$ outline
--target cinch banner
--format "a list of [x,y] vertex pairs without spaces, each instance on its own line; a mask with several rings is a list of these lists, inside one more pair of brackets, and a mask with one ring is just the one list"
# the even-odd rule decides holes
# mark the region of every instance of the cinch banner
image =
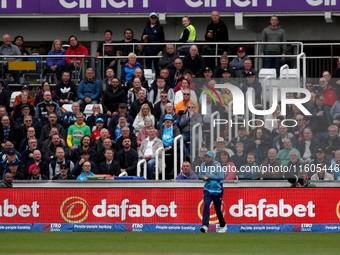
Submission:
[[339,0],[301,0],[299,1],[293,0],[206,0],[118,0],[31,0],[0,0],[0,13],[4,14],[11,13],[101,13],[137,13],[160,12],[172,13],[181,12],[209,12],[213,10],[218,10],[221,12],[275,12],[298,11],[339,11]]
[[[6,224],[13,223],[118,223],[132,223],[201,224],[203,204],[203,188],[116,188],[66,189],[62,188],[58,189],[50,189],[2,189],[0,196],[0,223]],[[229,188],[224,190],[223,206],[222,211],[228,224],[294,224],[335,224],[340,223],[340,188],[319,188],[315,189],[293,188]],[[214,224],[218,222],[212,205],[210,222]]]

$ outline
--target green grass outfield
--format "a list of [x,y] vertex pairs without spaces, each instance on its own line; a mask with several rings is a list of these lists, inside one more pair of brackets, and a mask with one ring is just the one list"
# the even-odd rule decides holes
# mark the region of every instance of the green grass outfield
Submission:
[[204,234],[200,233],[163,233],[109,232],[65,232],[61,233],[53,232],[35,232],[31,233],[13,232],[0,233],[0,242],[1,244],[0,253],[5,254],[48,254],[53,253],[78,255],[79,254],[122,254],[126,255],[145,254],[247,254],[255,255],[258,254],[265,255],[296,254],[300,255],[305,254],[311,255],[316,254],[328,255],[329,254],[340,254],[339,241],[340,237],[340,233],[227,233],[225,234],[213,233]]

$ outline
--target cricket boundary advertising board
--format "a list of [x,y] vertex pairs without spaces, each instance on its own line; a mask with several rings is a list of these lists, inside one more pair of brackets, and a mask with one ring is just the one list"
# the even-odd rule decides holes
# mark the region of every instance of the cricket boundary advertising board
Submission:
[[[63,231],[180,231],[196,232],[201,221],[203,208],[201,188],[101,188],[81,189],[59,188],[39,189],[29,189],[3,189],[0,195],[0,231]],[[340,216],[340,188],[322,188],[314,189],[292,188],[227,188],[223,198],[222,211],[227,223],[233,232],[256,231],[303,231],[320,231],[325,230],[339,232]],[[211,213],[210,222],[214,231],[217,221],[216,214]]]

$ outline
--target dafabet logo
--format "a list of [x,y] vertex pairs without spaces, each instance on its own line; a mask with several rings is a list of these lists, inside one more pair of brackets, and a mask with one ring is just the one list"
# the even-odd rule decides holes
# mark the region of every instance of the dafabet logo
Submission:
[[61,205],[60,208],[60,213],[62,217],[66,222],[71,223],[80,223],[86,220],[89,214],[89,205],[87,201],[80,197],[70,197],[66,199],[65,199]]

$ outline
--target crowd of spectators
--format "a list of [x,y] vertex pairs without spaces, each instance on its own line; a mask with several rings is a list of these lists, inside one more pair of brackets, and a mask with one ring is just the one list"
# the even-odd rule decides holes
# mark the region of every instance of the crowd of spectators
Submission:
[[[48,59],[46,72],[56,72],[57,84],[53,92],[48,81],[43,82],[40,90],[33,96],[28,85],[24,84],[11,109],[9,102],[11,92],[5,79],[0,80],[0,134],[1,150],[0,175],[3,180],[11,172],[13,180],[83,180],[95,174],[119,175],[123,174],[136,175],[137,161],[146,160],[148,179],[154,179],[156,150],[163,147],[166,155],[165,163],[167,176],[173,176],[174,160],[174,138],[181,134],[184,140],[184,155],[189,162],[184,162],[180,179],[196,178],[195,172],[203,161],[210,141],[206,138],[197,158],[190,158],[192,138],[191,129],[197,123],[202,124],[204,130],[210,130],[210,115],[217,110],[226,119],[233,96],[229,89],[215,89],[216,83],[238,86],[244,94],[251,88],[255,90],[255,105],[262,104],[262,86],[244,47],[239,45],[236,57],[229,62],[228,47],[223,44],[219,50],[221,54],[218,66],[210,66],[200,54],[197,46],[193,44],[187,49],[181,49],[188,53],[181,59],[173,44],[168,44],[164,55],[158,47],[142,47],[146,56],[154,56],[161,54],[162,58],[147,58],[146,68],[155,67],[157,77],[152,83],[145,79],[143,66],[138,60],[138,55],[132,53],[129,45],[122,53],[113,47],[107,48],[101,43],[96,55],[129,55],[124,62],[120,78],[116,76],[116,60],[105,61],[105,77],[95,77],[93,68],[86,68],[85,78],[77,87],[71,80],[71,73],[80,66],[83,59],[71,57]],[[339,135],[340,99],[339,65],[333,76],[327,71],[323,73],[318,85],[307,82],[306,87],[313,97],[304,105],[312,115],[306,117],[295,105],[288,105],[285,116],[280,115],[281,110],[279,105],[273,114],[256,118],[266,124],[246,132],[245,126],[240,126],[236,134],[228,134],[225,126],[215,142],[214,152],[215,158],[224,167],[226,180],[247,179],[284,179],[291,173],[307,174],[312,180],[329,180],[338,179],[340,175],[340,139]],[[164,42],[164,32],[156,13],[152,13],[142,36],[142,42]],[[219,18],[218,12],[214,11],[206,35],[207,41],[228,42],[227,28]],[[69,36],[70,47],[64,55],[88,55],[87,49],[79,43],[75,36]],[[195,42],[196,31],[186,16],[182,21],[184,28],[180,41]],[[61,41],[57,40],[52,45],[51,55],[58,55],[61,51]],[[125,42],[136,42],[131,29],[125,29]],[[292,128],[283,126],[283,119],[293,119],[298,124]],[[275,166],[288,167],[289,171],[265,171]],[[104,34],[106,43],[112,42],[112,32],[108,29]],[[84,108],[90,104],[93,113],[85,116]],[[295,98],[303,96],[287,92],[287,98]],[[277,26],[279,20],[272,16],[271,25]],[[67,111],[62,107],[66,104],[72,104],[71,111]],[[201,114],[201,102],[205,102],[206,112]],[[214,103],[221,98],[222,105]],[[226,142],[228,136],[233,136],[230,142]],[[218,34],[222,29],[226,35]],[[18,46],[10,44],[14,50]],[[5,35],[4,42],[9,40]]]

